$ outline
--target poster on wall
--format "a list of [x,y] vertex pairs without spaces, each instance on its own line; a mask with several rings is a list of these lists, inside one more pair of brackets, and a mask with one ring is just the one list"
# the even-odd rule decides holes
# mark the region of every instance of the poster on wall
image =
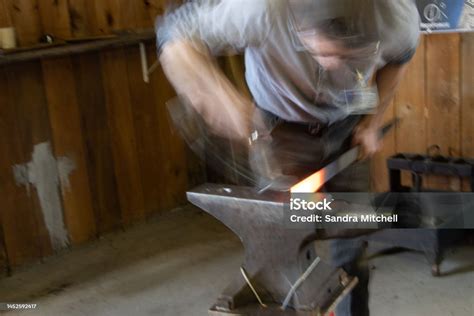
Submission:
[[459,32],[474,31],[474,0],[416,0],[418,9],[421,17],[421,30],[428,33],[437,32]]

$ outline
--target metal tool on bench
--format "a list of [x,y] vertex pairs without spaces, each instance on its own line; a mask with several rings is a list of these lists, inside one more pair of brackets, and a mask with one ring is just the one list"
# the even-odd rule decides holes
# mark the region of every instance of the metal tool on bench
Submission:
[[[270,191],[258,192],[253,188],[212,184],[205,184],[187,193],[188,201],[215,217],[232,230],[242,241],[245,251],[245,258],[240,272],[219,297],[216,303],[210,310],[210,315],[299,315],[303,316],[322,315],[331,310],[357,283],[357,279],[348,275],[341,269],[333,268],[319,258],[312,242],[316,239],[316,225],[297,229],[288,229],[283,219],[285,203],[289,202],[291,192]],[[357,160],[359,150],[357,147],[350,150],[309,178],[309,192],[317,191],[325,182]],[[293,190],[308,189],[303,179]],[[381,130],[383,136],[397,121],[393,121]],[[318,178],[315,186],[314,177]]]

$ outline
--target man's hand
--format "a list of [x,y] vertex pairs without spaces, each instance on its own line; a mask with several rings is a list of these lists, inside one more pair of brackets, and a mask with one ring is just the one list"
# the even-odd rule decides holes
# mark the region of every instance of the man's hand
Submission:
[[382,126],[383,122],[384,113],[392,101],[398,86],[407,68],[407,64],[399,65],[392,65],[388,64],[377,72],[376,77],[377,86],[379,97],[379,105],[375,114],[364,118],[362,120],[354,130],[353,141],[353,145],[361,145],[360,159],[364,159],[369,158],[382,149],[382,140],[379,134],[379,131]]
[[365,117],[358,125],[354,130],[353,141],[353,145],[360,145],[361,149],[359,159],[366,159],[371,157],[379,151],[381,150],[383,144],[380,135],[380,126],[369,119]]

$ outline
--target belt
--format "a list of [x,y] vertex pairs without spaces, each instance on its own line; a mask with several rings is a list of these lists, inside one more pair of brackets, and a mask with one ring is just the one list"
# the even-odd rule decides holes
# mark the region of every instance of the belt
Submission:
[[[284,125],[293,129],[297,131],[301,131],[306,133],[312,136],[320,136],[328,129],[329,125],[326,123],[318,122],[314,122],[308,123],[287,121],[268,111],[257,107],[267,123],[267,127],[271,130],[279,125],[284,124]],[[255,139],[255,134],[251,137]],[[262,134],[261,132],[256,134]],[[260,137],[263,135],[259,135]]]
[[328,127],[328,125],[324,123],[317,122],[309,123],[301,123],[295,122],[281,121],[281,124],[284,124],[289,127],[295,130],[296,131],[301,131],[306,133],[312,136],[318,137],[322,135],[327,131]]

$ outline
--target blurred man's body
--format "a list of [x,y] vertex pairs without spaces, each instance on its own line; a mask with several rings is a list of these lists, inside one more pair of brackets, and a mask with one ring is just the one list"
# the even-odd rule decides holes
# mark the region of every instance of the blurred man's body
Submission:
[[[364,156],[371,156],[381,147],[377,130],[381,127],[384,112],[390,103],[409,61],[415,52],[419,35],[418,13],[412,0],[221,0],[190,2],[165,17],[157,27],[160,58],[165,72],[179,94],[187,98],[215,132],[224,136],[245,141],[254,129],[266,130],[266,123],[258,121],[253,127],[255,109],[260,108],[265,115],[280,121],[307,127],[315,145],[320,144],[341,147],[347,138],[362,147]],[[333,242],[333,265],[344,267],[360,279],[360,284],[355,293],[341,304],[338,315],[368,315],[367,271],[358,267],[357,259],[361,254],[361,240]],[[212,56],[231,52],[245,52],[246,78],[253,100],[241,95],[212,61]],[[315,164],[342,148],[332,148],[333,152],[316,151]],[[342,129],[343,139],[340,143],[325,135]],[[374,77],[376,85],[369,83]]]

